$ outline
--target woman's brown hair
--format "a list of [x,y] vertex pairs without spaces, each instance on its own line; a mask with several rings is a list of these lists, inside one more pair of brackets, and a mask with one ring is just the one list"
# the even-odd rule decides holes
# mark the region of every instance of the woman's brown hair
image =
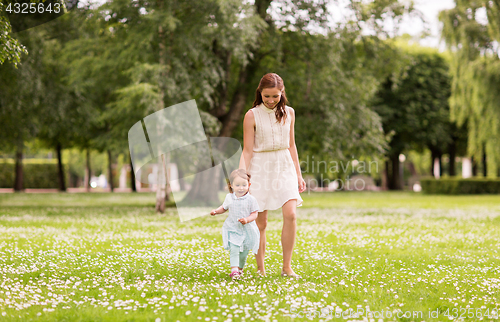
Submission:
[[284,83],[282,78],[278,75],[274,73],[268,73],[262,77],[256,90],[255,100],[253,104],[253,108],[263,103],[262,96],[262,90],[266,88],[276,88],[281,91],[281,95],[280,100],[277,105],[275,113],[277,121],[281,123],[285,121],[287,117],[286,109],[286,105],[288,102],[286,96]]
[[244,169],[237,169],[232,172],[229,177],[228,187],[230,193],[233,193],[231,186],[232,183],[237,176],[241,178],[250,182],[251,175],[247,173]]

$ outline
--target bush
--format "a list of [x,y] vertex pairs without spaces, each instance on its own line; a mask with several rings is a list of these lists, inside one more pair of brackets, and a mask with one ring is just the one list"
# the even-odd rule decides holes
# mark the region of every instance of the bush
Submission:
[[427,194],[455,194],[453,195],[462,194],[500,194],[500,179],[476,178],[465,179],[449,178],[443,178],[439,179],[421,179],[420,182],[422,187],[422,191]]
[[2,162],[4,163],[0,163],[0,188],[12,188],[14,185],[15,169],[15,165],[12,163]]
[[[23,180],[24,178],[23,188],[59,188],[58,180],[58,167],[57,163],[25,163],[23,166]],[[10,162],[0,163],[0,188],[13,188],[14,184],[15,170],[15,164]],[[65,165],[62,166],[66,169]]]

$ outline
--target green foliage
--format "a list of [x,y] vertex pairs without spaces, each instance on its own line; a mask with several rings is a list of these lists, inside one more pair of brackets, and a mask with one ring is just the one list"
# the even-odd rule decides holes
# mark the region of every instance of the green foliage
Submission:
[[6,59],[7,60],[17,67],[17,65],[21,60],[21,54],[28,54],[26,47],[21,44],[17,39],[11,37],[11,27],[10,23],[8,19],[4,13],[4,8],[5,4],[2,2],[0,2],[0,65],[4,63]]
[[422,179],[420,180],[423,192],[427,194],[451,194],[455,195],[462,194],[500,194],[500,179],[476,179],[478,178],[470,179],[446,178],[439,179]]
[[[263,0],[251,2],[238,0],[152,1],[113,0],[93,9],[86,7],[76,8],[55,21],[37,27],[36,33],[26,35],[35,44],[36,54],[28,59],[37,59],[24,74],[35,77],[14,78],[20,83],[4,84],[9,91],[0,105],[10,105],[6,118],[0,119],[18,133],[20,121],[26,119],[28,134],[16,135],[20,143],[36,136],[42,138],[48,147],[60,143],[65,147],[89,148],[100,151],[112,149],[115,155],[127,148],[127,131],[138,120],[157,110],[184,100],[196,98],[205,125],[210,124],[211,132],[224,132],[228,136],[238,136],[242,131],[227,124],[241,124],[245,109],[250,107],[258,80],[265,73],[272,71],[281,74],[285,81],[291,105],[297,111],[296,138],[300,156],[315,155],[325,159],[377,158],[386,148],[386,135],[382,132],[380,116],[367,106],[381,81],[390,73],[401,68],[401,61],[391,46],[383,40],[388,36],[380,24],[388,17],[397,21],[402,14],[412,11],[412,6],[396,0],[378,1],[352,1],[350,8],[354,14],[344,23],[333,28],[326,26],[328,1],[294,0],[279,3]],[[321,26],[326,33],[317,36],[310,26]],[[367,26],[373,27],[376,35],[364,35],[363,30]],[[9,136],[1,141],[14,144],[14,137]],[[10,75],[2,74],[2,79],[9,79]],[[24,95],[31,96],[18,103]],[[23,111],[16,114],[16,108]]]
[[22,55],[21,60],[17,67],[11,64],[6,64],[0,65],[0,87],[2,90],[0,97],[0,129],[0,142],[4,150],[17,148],[18,150],[23,146],[25,142],[36,136],[40,130],[40,121],[43,114],[43,110],[40,102],[46,90],[41,77],[43,66],[42,62],[43,58],[43,34],[40,29],[35,28],[15,34],[17,38],[25,44],[30,50],[30,55]]
[[43,54],[41,64],[39,68],[40,75],[43,85],[43,91],[39,104],[40,108],[39,119],[40,129],[36,137],[48,148],[54,149],[58,146],[64,149],[79,142],[81,133],[87,130],[85,126],[89,117],[88,112],[83,107],[85,99],[77,95],[75,88],[68,83],[67,76],[70,70],[68,61],[63,58],[63,50],[70,39],[80,36],[76,33],[79,29],[78,22],[82,20],[75,14],[61,16],[55,20],[35,28],[43,32],[43,45],[40,50]]
[[320,35],[301,35],[300,33],[286,32],[283,36],[283,58],[277,72],[284,78],[291,105],[296,111],[296,140],[298,149],[303,153],[328,156],[329,158],[348,159],[352,156],[384,154],[385,140],[380,124],[380,117],[367,107],[367,103],[374,93],[378,82],[375,74],[364,67],[370,59],[366,57],[364,44],[352,45],[349,39],[335,39],[333,33],[327,37]]
[[[276,55],[267,58],[262,64],[265,72],[273,71],[281,75],[285,81],[288,98],[297,115],[295,132],[297,147],[302,158],[309,155],[325,160],[332,159],[343,160],[381,157],[385,152],[387,139],[382,129],[380,116],[368,107],[380,83],[391,73],[397,74],[402,65],[402,60],[397,50],[383,39],[389,36],[379,24],[385,17],[390,16],[396,20],[404,13],[412,13],[412,7],[395,1],[375,1],[369,2],[351,1],[350,6],[354,14],[346,17],[346,22],[326,29],[324,34],[303,31],[299,32],[288,22],[280,29],[276,36],[276,41],[272,43]],[[373,28],[375,35],[365,35],[362,30],[368,25]]]
[[5,163],[0,163],[0,188],[12,188],[14,185],[14,181],[15,167],[13,163],[7,163],[3,162]]
[[394,133],[390,143],[390,155],[397,154],[415,147],[422,151],[426,146],[443,147],[451,141],[451,124],[449,120],[449,111],[448,100],[450,93],[450,82],[448,74],[448,64],[443,56],[433,49],[404,45],[400,45],[407,56],[408,63],[403,74],[397,78],[388,77],[381,87],[374,102],[374,109],[382,118],[385,133]]
[[[55,163],[27,163],[23,165],[24,188],[52,188],[56,189],[59,188],[58,183],[58,165]],[[11,162],[0,163],[0,188],[12,188],[14,184],[15,164]]]
[[430,172],[431,166],[431,154],[429,150],[425,148],[422,152],[418,152],[414,150],[408,152],[407,156],[407,161],[413,163],[416,171],[419,176],[432,175]]
[[[460,0],[454,9],[442,11],[439,16],[444,25],[443,30],[443,37],[452,52],[451,74],[453,78],[450,102],[451,116],[460,124],[467,124],[469,134],[468,153],[480,159],[485,148],[488,156],[491,171],[496,172],[496,167],[500,162],[500,115],[500,64],[498,43],[500,39],[500,6],[497,1],[479,0]],[[480,11],[487,13],[487,23],[476,20]]]

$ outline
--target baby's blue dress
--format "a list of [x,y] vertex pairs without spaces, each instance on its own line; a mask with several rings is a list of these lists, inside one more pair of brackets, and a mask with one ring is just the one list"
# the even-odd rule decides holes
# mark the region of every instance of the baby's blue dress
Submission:
[[222,229],[223,245],[224,249],[229,250],[229,242],[240,247],[240,252],[247,250],[252,250],[254,254],[257,254],[259,248],[260,234],[255,221],[253,221],[244,225],[237,220],[240,218],[247,218],[252,212],[260,210],[257,200],[251,195],[249,193],[239,198],[233,193],[228,193],[222,206],[225,210],[229,210],[229,214],[224,223]]

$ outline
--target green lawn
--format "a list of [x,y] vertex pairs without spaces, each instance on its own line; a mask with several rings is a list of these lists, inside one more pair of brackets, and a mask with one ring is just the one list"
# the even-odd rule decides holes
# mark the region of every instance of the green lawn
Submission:
[[500,291],[500,196],[430,196],[408,193],[335,193],[303,194],[304,207],[298,208],[298,235],[293,262],[296,272],[303,276],[298,281],[280,277],[281,249],[279,244],[282,220],[279,210],[269,214],[267,260],[268,277],[260,278],[255,275],[255,259],[249,258],[245,278],[235,282],[229,280],[229,255],[222,247],[221,229],[225,216],[205,217],[181,223],[172,207],[163,215],[153,214],[154,194],[0,194],[0,320],[79,321],[308,321],[307,313],[316,315],[315,321],[328,320],[328,312],[333,320],[348,321],[342,318],[335,318],[335,312],[348,316],[350,311],[362,313],[357,318],[352,312],[348,320],[364,320],[369,309],[375,321],[397,321],[455,321],[461,316],[470,321],[479,320],[479,314],[490,315],[485,320],[498,321],[495,309],[499,307]]
[[[301,195],[304,200],[304,208],[411,208],[434,209],[476,209],[480,208],[500,210],[500,195],[464,195],[458,196],[436,195],[427,195],[419,193],[406,192],[305,192]],[[38,206],[47,207],[56,206],[60,207],[67,206],[80,206],[84,207],[103,206],[136,207],[149,206],[154,207],[155,201],[155,193],[55,193],[33,194],[29,193],[13,194],[0,194],[0,206]],[[180,200],[184,193],[176,193],[176,199]],[[225,193],[220,192],[220,201],[224,199]]]

